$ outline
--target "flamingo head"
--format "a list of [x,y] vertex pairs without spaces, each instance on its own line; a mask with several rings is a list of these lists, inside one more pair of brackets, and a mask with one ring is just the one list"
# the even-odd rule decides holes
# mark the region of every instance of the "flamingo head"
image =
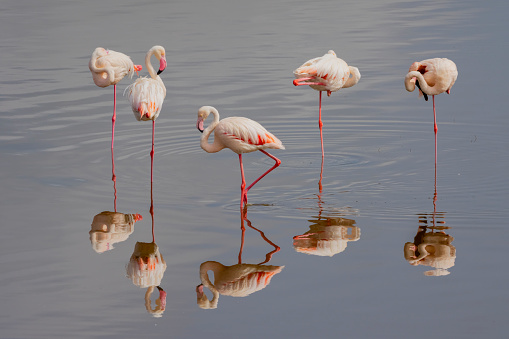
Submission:
[[160,46],[153,46],[152,49],[154,54],[159,61],[160,63],[159,69],[157,73],[158,75],[162,73],[165,69],[167,65],[166,56],[164,47]]
[[198,113],[198,117],[196,126],[199,131],[203,133],[204,129],[203,124],[204,126],[204,122],[213,110],[215,110],[216,109],[211,106],[203,106],[199,109]]

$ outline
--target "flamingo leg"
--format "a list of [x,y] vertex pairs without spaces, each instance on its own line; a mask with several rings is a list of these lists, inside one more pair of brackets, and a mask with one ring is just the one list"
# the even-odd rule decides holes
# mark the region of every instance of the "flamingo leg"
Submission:
[[153,181],[153,169],[154,153],[155,155],[154,149],[155,131],[155,120],[153,120],[152,133],[152,148],[150,153],[151,159],[151,184]]
[[435,103],[434,95],[432,95],[433,106],[434,118],[434,131],[436,135],[437,133],[438,128],[437,130],[436,116]]
[[239,154],[239,159],[241,175],[242,179],[241,188],[241,210],[243,205],[243,204],[247,204],[247,190],[245,189],[246,185],[245,179],[243,166],[242,159],[242,154]]
[[321,141],[322,157],[322,162],[323,164],[324,153],[323,138],[322,129],[323,123],[321,117],[322,91],[319,91],[319,125]]
[[111,148],[113,151],[114,143],[114,135],[116,116],[116,83],[114,86],[114,106],[112,120],[112,133]]
[[277,158],[269,153],[263,150],[260,150],[260,151],[274,160],[275,162],[274,166],[273,166],[263,174],[250,185],[246,190],[246,203],[247,201],[247,193],[256,183],[273,170],[281,164],[281,161]]

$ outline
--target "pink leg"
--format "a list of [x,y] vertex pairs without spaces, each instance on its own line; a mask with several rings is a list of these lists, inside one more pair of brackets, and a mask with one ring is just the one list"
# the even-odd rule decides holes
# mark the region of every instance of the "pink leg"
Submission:
[[154,152],[155,128],[155,120],[153,120],[152,132],[152,148],[150,153],[151,157],[151,182],[153,182],[153,170]]
[[319,94],[319,125],[321,141],[322,157],[322,161],[323,163],[324,153],[323,138],[322,131],[323,121],[322,123],[321,115],[322,91],[320,91]]
[[433,106],[434,118],[434,131],[436,135],[437,132],[437,128],[436,117],[435,104],[434,95],[432,95]]
[[[246,189],[246,193],[260,180],[269,173],[281,164],[281,161],[277,158],[269,153],[263,150],[259,150],[263,153],[271,158],[275,161],[275,165],[268,170],[257,179]],[[246,199],[247,199],[247,195],[246,194]]]
[[111,148],[113,151],[114,143],[114,135],[116,116],[116,83],[114,86],[114,107],[112,119],[112,133]]
[[241,204],[240,206],[242,210],[243,204],[247,204],[247,191],[245,188],[246,186],[244,174],[242,159],[242,154],[239,154],[239,159],[241,175],[242,179],[241,188]]

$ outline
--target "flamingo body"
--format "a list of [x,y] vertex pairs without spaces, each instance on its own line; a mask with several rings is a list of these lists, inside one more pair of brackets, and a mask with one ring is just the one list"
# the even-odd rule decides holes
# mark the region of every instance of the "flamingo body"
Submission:
[[[136,119],[145,121],[150,120],[155,121],[159,115],[166,95],[166,89],[164,84],[159,75],[166,67],[165,49],[161,46],[154,46],[147,52],[145,60],[146,66],[151,78],[144,77],[140,77],[133,83],[127,87],[125,91],[131,104],[131,107]],[[156,73],[150,61],[153,54],[160,62],[159,72]]]
[[333,92],[335,92],[342,88],[350,87],[354,85],[360,80],[361,76],[357,67],[350,66],[343,60],[337,57],[334,51],[330,50],[328,53],[321,57],[314,58],[307,61],[293,72],[296,78],[293,83],[297,86],[302,85],[308,85],[312,88],[318,91],[327,91],[329,96]]
[[134,74],[135,71],[141,70],[141,66],[137,65],[134,65],[130,57],[122,53],[99,47],[95,49],[89,62],[89,68],[92,73],[94,83],[100,87],[105,87],[116,84],[127,75],[131,78]]
[[415,62],[410,66],[409,71],[405,77],[405,89],[410,92],[414,91],[416,86],[418,86],[421,95],[424,94],[427,101],[427,95],[437,95],[445,92],[450,94],[450,91],[456,80],[458,75],[456,64],[452,61],[446,58],[436,58],[424,60],[419,62]]
[[[200,144],[202,148],[209,153],[215,153],[225,148],[229,148],[239,155],[239,160],[241,169],[242,183],[242,201],[247,203],[247,191],[268,173],[280,165],[281,161],[264,150],[267,149],[286,149],[281,141],[257,122],[247,118],[241,117],[231,117],[220,120],[218,110],[211,106],[204,106],[199,109],[198,113],[197,128],[203,133]],[[259,150],[276,161],[275,165],[256,180],[246,189],[242,161],[242,154],[256,151]],[[205,129],[203,129],[204,122],[211,113],[214,115],[214,121]],[[208,144],[208,138],[213,131],[214,133],[214,140],[212,144]]]

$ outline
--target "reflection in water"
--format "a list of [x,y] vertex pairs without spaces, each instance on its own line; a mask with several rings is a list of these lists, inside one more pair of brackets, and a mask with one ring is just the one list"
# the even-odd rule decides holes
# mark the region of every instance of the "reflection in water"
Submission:
[[160,286],[156,286],[159,292],[159,297],[155,300],[155,304],[156,304],[155,308],[152,308],[152,303],[150,297],[155,288],[154,286],[150,286],[147,290],[145,294],[145,306],[148,313],[153,315],[155,317],[162,317],[163,314],[165,310],[166,304],[166,293]]
[[[252,226],[251,222],[246,218],[247,210],[246,206],[241,213],[241,224],[242,234],[241,245],[238,258],[238,264],[227,266],[215,261],[209,261],[205,262],[200,265],[200,278],[202,283],[196,287],[197,299],[197,303],[201,309],[216,309],[218,304],[219,294],[223,295],[237,297],[244,297],[265,288],[270,282],[273,276],[281,272],[284,266],[265,265],[280,248],[265,237],[264,233]],[[259,232],[263,239],[276,249],[266,254],[266,260],[258,264],[250,264],[242,263],[242,254],[244,243],[245,228],[244,221],[248,224],[249,227]],[[213,293],[213,298],[209,300],[204,291],[204,287],[208,288]],[[214,272],[214,283],[211,282],[208,275],[208,271]]]
[[90,240],[93,248],[98,254],[113,249],[113,244],[127,240],[129,236],[133,233],[135,222],[142,220],[142,216],[139,214],[127,214],[105,211],[95,215],[91,225],[90,236]]
[[419,214],[419,225],[418,230],[413,242],[407,242],[404,246],[404,253],[405,259],[413,266],[421,265],[430,267],[435,269],[423,273],[428,276],[442,276],[450,274],[449,269],[455,265],[456,253],[455,247],[451,243],[455,239],[444,231],[451,228],[445,226],[445,212],[436,212],[437,192],[436,178],[437,168],[435,160],[435,178],[433,204],[433,213],[429,214]]
[[112,162],[112,177],[114,192],[114,212],[104,211],[94,216],[91,226],[90,235],[90,240],[93,248],[98,254],[113,249],[113,244],[127,240],[134,230],[134,224],[138,221],[142,220],[142,216],[139,214],[125,214],[117,212],[117,197],[116,180],[114,158],[113,149],[111,150]]
[[162,279],[167,265],[162,255],[160,254],[158,246],[154,243],[137,242],[126,269],[127,275],[131,280],[133,284],[142,288],[146,288],[152,286],[156,286],[160,285]]
[[346,248],[349,241],[356,241],[360,239],[360,228],[355,226],[355,220],[338,217],[328,217],[318,216],[317,219],[308,220],[313,223],[308,231],[302,235],[294,236],[293,241],[294,249],[298,252],[321,256],[331,256],[343,252]]
[[355,220],[345,218],[340,216],[323,215],[323,202],[322,197],[321,176],[320,179],[320,194],[317,194],[318,206],[319,207],[318,214],[315,219],[307,220],[313,224],[309,225],[310,230],[303,234],[299,235],[293,237],[293,243],[294,249],[298,252],[321,256],[330,256],[343,252],[346,248],[349,241],[356,241],[360,239],[360,228],[355,225]]
[[[153,183],[151,180],[151,199],[150,212],[152,219],[152,242],[148,243],[142,242],[137,242],[126,269],[127,277],[131,280],[133,284],[141,288],[147,288],[145,295],[145,305],[147,312],[151,314],[155,317],[161,317],[165,310],[166,304],[166,292],[159,286],[163,278],[167,265],[155,241],[154,203],[153,202]],[[152,309],[150,297],[157,286],[159,293],[159,298],[155,300],[156,307]]]

